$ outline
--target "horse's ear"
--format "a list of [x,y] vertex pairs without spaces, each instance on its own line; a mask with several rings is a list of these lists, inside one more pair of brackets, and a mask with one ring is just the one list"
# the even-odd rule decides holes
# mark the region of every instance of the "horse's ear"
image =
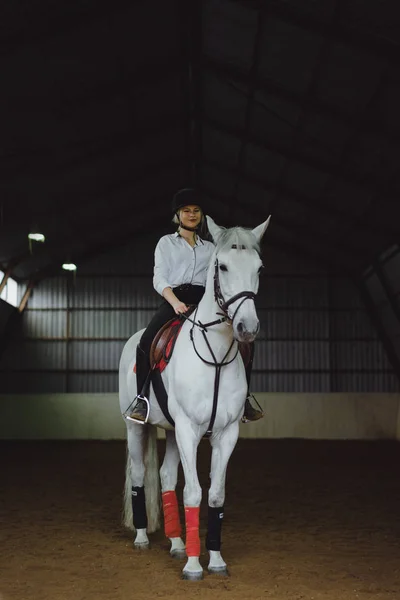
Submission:
[[265,232],[268,227],[271,217],[271,215],[270,215],[267,220],[252,230],[252,232],[255,236],[258,242],[259,244]]
[[217,244],[219,236],[220,236],[224,229],[216,224],[212,218],[208,215],[206,217],[207,221],[207,225],[212,237],[215,244]]

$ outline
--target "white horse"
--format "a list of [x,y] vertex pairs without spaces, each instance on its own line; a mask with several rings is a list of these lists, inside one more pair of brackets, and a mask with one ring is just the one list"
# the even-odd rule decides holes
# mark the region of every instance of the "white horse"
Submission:
[[[208,572],[227,574],[227,566],[220,553],[221,535],[227,464],[238,439],[240,420],[243,414],[247,388],[244,364],[238,349],[238,341],[252,342],[260,328],[254,302],[259,283],[259,274],[262,264],[259,252],[261,239],[267,228],[270,218],[253,230],[239,228],[225,229],[218,226],[207,216],[208,226],[216,245],[208,271],[205,293],[195,313],[184,324],[178,337],[170,362],[161,375],[168,395],[168,408],[175,425],[175,430],[161,411],[152,388],[150,388],[150,411],[147,425],[142,425],[125,419],[127,430],[127,455],[123,521],[125,526],[136,531],[135,548],[149,548],[148,534],[160,527],[160,497],[156,440],[156,427],[166,429],[166,451],[160,474],[165,533],[171,542],[170,554],[175,557],[188,557],[182,573],[184,579],[198,580],[204,576],[200,562],[199,513],[202,493],[196,470],[197,447],[203,436],[209,437],[212,448],[211,481],[208,497],[208,527],[206,547],[209,552]],[[133,371],[137,345],[144,330],[133,335],[126,344],[121,355],[119,373],[119,391],[121,412],[124,416],[136,394],[136,379]],[[179,462],[182,462],[185,482],[184,495],[186,534],[186,548],[182,538],[177,499],[175,492]]]

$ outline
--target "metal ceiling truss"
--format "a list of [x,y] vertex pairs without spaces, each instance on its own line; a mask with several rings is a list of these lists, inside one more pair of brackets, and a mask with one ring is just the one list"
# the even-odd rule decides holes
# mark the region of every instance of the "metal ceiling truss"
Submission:
[[[348,158],[348,153],[357,137],[361,132],[363,123],[364,115],[366,115],[377,100],[382,89],[382,83],[385,79],[387,72],[383,72],[364,110],[360,110],[355,117],[351,134],[344,145],[339,157],[338,162],[335,166],[337,170],[336,173],[332,173],[325,183],[315,202],[323,202],[324,196],[328,193],[336,178],[340,177],[345,168],[345,163]],[[382,200],[385,196],[390,194],[390,186],[382,182],[380,193],[375,192],[375,199],[367,203],[367,208],[358,215],[357,219],[361,226],[365,223],[369,209],[373,206],[378,199]],[[349,220],[342,224],[344,228],[348,230],[353,225]],[[400,234],[400,231],[390,230],[390,234],[395,237]],[[375,234],[377,230],[377,226],[372,226]],[[381,194],[384,189],[387,189],[387,194]]]
[[[339,175],[342,180],[356,186],[357,185],[368,193],[371,189],[378,193],[381,191],[383,183],[381,178],[377,178],[370,174],[361,174],[357,176],[351,175],[346,172],[337,173],[334,165],[316,158],[305,156],[300,152],[286,148],[283,148],[274,142],[262,139],[252,133],[247,135],[248,141],[257,147],[282,156],[285,158],[298,162],[304,165],[309,166],[321,172],[333,175]],[[231,136],[241,139],[244,132],[236,127],[222,123],[208,116],[204,116],[204,122],[216,130]],[[394,195],[397,192],[393,191]]]
[[[14,33],[12,28],[8,36],[4,35],[2,42],[2,50],[3,54],[11,53],[16,50],[20,51],[23,46],[32,46],[36,43],[42,46],[47,40],[81,28],[87,24],[91,25],[95,21],[102,19],[109,21],[111,17],[115,18],[115,13],[129,11],[133,3],[128,0],[115,0],[111,3],[102,4],[93,0],[92,4],[95,12],[90,11],[89,1],[74,4],[81,9],[74,12],[72,3],[69,10],[59,10],[54,17],[50,10],[46,10],[46,19],[41,13],[36,4],[25,3],[25,13],[22,7],[17,5],[15,9],[18,13],[19,23],[25,23],[26,27]],[[46,5],[47,9],[51,6],[58,7],[57,3]],[[32,12],[37,18],[32,17]],[[29,8],[33,11],[29,14]]]
[[[79,221],[79,206],[86,206],[91,199],[98,206],[107,204],[114,209],[117,207],[133,207],[132,195],[135,191],[135,187],[158,175],[163,170],[176,168],[183,164],[184,158],[182,154],[182,156],[170,158],[137,170],[133,169],[131,173],[125,178],[103,186],[101,196],[96,189],[91,192],[83,191],[80,196],[74,199],[74,208],[77,212],[71,213],[71,205],[61,202],[52,203],[50,208],[46,205],[43,210],[43,214],[37,210],[31,213],[25,221],[33,222],[41,225],[42,219],[45,223],[50,219],[55,218],[67,221],[72,220],[75,228]],[[19,263],[25,258],[29,258],[31,253],[27,251],[12,259],[15,263]],[[37,252],[45,254],[50,242],[48,238],[46,243],[37,248]],[[124,197],[121,202],[116,202],[115,199],[117,193],[125,193]],[[15,216],[20,220],[20,207],[15,204]],[[94,207],[91,225],[96,218],[96,210]],[[84,229],[88,225],[84,222]]]
[[[81,165],[82,161],[107,157],[119,151],[137,147],[142,143],[144,137],[153,136],[169,131],[175,127],[182,126],[182,113],[179,111],[169,115],[161,125],[157,124],[155,127],[141,126],[99,139],[88,140],[70,146],[61,152],[75,152],[74,156],[67,158],[63,157],[63,161],[51,166],[51,173],[54,174],[68,170],[72,167]],[[16,175],[20,175],[21,163],[25,174],[31,172],[37,174],[39,165],[45,164],[47,174],[49,170],[49,161],[54,159],[56,150],[50,147],[45,149],[31,148],[27,150],[19,149],[8,155],[3,155],[1,169],[3,180],[7,180],[8,176],[13,174],[13,168]],[[27,160],[29,165],[27,170]]]
[[[113,250],[130,242],[134,236],[151,226],[152,230],[165,226],[165,213],[154,216],[154,209],[150,212],[140,214],[141,219],[136,219],[134,227],[130,227],[131,223],[127,220],[118,219],[113,222],[121,222],[121,231],[105,240],[97,241],[92,240],[86,249],[80,252],[73,253],[73,259],[79,269],[79,264],[102,254]],[[61,274],[61,264],[68,253],[68,248],[64,246],[64,252],[59,251],[57,255],[52,255],[52,263],[32,275],[32,279],[35,283],[46,278]],[[167,198],[165,196],[157,200],[165,207]],[[170,200],[169,194],[167,199]]]
[[[354,227],[371,234],[384,236],[391,235],[397,235],[397,231],[378,225],[366,222],[360,222],[358,218],[344,211],[329,205],[324,205],[318,200],[284,188],[282,191],[288,199],[298,204],[306,206],[307,208],[328,218],[331,217],[342,220],[345,219]],[[243,181],[257,186],[269,193],[274,193],[276,184],[274,183],[269,183],[263,179],[255,176],[242,173],[240,177]],[[222,164],[216,161],[204,158],[202,164],[209,166],[234,177],[236,173],[235,169]]]
[[[354,278],[354,271],[349,268],[348,263],[344,262],[347,257],[343,256],[339,257],[335,247],[335,259],[332,258],[332,254],[324,251],[326,244],[326,236],[313,232],[311,237],[307,231],[307,239],[311,239],[315,246],[315,251],[310,250],[300,244],[293,242],[282,242],[273,237],[273,233],[268,232],[268,243],[283,250],[293,250],[295,255],[299,255],[314,263],[336,272],[343,272],[346,277]],[[256,219],[265,220],[266,216],[265,212],[262,208],[242,203],[236,201],[236,206],[245,213],[254,215]],[[301,237],[301,225],[294,223],[288,223],[287,220],[273,217],[273,222],[277,222],[277,225],[291,234],[295,233],[297,237]],[[230,198],[221,196],[213,192],[202,184],[201,189],[208,196],[217,200],[228,207],[232,210],[232,202]],[[226,217],[226,215],[221,215],[221,217]],[[318,240],[315,238],[318,234]]]
[[262,40],[265,10],[261,7],[258,12],[256,32],[254,39],[252,58],[252,62],[249,74],[247,96],[247,100],[244,124],[244,130],[242,133],[236,168],[236,174],[234,186],[234,198],[237,198],[238,193],[238,189],[241,173],[245,170],[246,152],[246,145],[249,138],[250,128],[253,111],[255,94],[257,86],[256,82],[256,78],[259,66],[260,54],[260,45]]
[[289,2],[280,0],[239,0],[245,7],[252,6],[255,10],[267,4],[269,12],[283,21],[293,24],[304,30],[313,32],[331,38],[332,41],[342,41],[352,47],[361,49],[369,54],[373,53],[377,56],[396,66],[400,65],[400,56],[397,38],[392,40],[381,35],[377,36],[373,36],[370,32],[366,31],[346,22],[325,22],[309,13],[301,10],[301,1],[298,7]]
[[199,165],[202,152],[202,89],[201,76],[202,32],[202,0],[193,0],[189,2],[185,0],[179,0],[180,5],[182,40],[182,50],[186,60],[182,69],[182,86],[185,109],[185,132],[186,162],[185,185],[197,187],[199,182]]
[[[273,95],[302,109],[308,109],[333,121],[337,121],[350,128],[353,128],[353,115],[346,113],[341,109],[332,105],[328,105],[323,101],[316,98],[307,99],[306,95],[286,88],[277,82],[257,75],[255,79],[256,83],[256,89]],[[203,56],[202,60],[203,68],[224,78],[229,77],[243,85],[248,85],[250,77],[250,73],[241,67],[231,64],[219,62],[215,57]],[[400,136],[400,132],[391,130],[383,131],[381,124],[372,121],[370,119],[362,121],[362,131],[368,133],[377,135],[385,139],[398,141]]]
[[[325,38],[321,45],[313,72],[304,97],[306,102],[302,105],[302,110],[298,117],[297,122],[292,130],[291,151],[295,152],[300,136],[300,130],[304,123],[309,113],[309,108],[310,100],[315,97],[316,89],[323,66],[326,59],[331,48],[331,42],[330,38]],[[284,188],[284,185],[288,175],[288,171],[291,165],[291,159],[287,157],[281,171],[276,187],[276,193],[275,198],[271,201],[270,210],[272,213],[276,205],[279,204],[280,197]],[[340,4],[341,0],[336,0],[335,5],[332,22],[337,22],[340,16]]]

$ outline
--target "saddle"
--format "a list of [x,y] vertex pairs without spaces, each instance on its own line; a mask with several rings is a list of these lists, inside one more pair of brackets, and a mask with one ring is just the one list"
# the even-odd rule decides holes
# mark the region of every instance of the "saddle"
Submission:
[[[161,372],[165,369],[168,364],[173,352],[177,338],[184,323],[184,320],[180,318],[173,318],[164,325],[161,328],[157,333],[152,343],[150,351],[150,364],[152,370],[157,369]],[[244,342],[239,342],[239,349],[245,368],[248,364],[251,356],[251,350],[250,343]],[[195,307],[190,307],[189,311],[185,314],[188,316],[192,313]]]
[[[177,338],[184,323],[185,322],[183,318],[175,317],[162,326],[155,336],[150,349],[150,365],[152,370],[156,368],[161,372],[165,369],[171,357]],[[185,314],[188,318],[192,314],[196,307],[193,304]]]

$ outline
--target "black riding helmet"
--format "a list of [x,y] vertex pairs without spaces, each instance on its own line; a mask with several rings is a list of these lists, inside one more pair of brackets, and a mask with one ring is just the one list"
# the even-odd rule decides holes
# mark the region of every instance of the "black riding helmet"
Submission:
[[[178,213],[179,209],[189,205],[196,205],[200,207],[204,217],[206,213],[206,202],[203,196],[198,190],[191,188],[185,188],[178,191],[173,197],[171,208],[174,215],[180,218]],[[202,239],[212,241],[205,218],[202,218],[200,224],[196,229],[196,231]]]
[[204,215],[204,200],[201,195],[198,191],[192,188],[185,188],[178,191],[173,197],[171,208],[173,213],[176,214],[180,208],[190,205],[198,205],[202,210]]

